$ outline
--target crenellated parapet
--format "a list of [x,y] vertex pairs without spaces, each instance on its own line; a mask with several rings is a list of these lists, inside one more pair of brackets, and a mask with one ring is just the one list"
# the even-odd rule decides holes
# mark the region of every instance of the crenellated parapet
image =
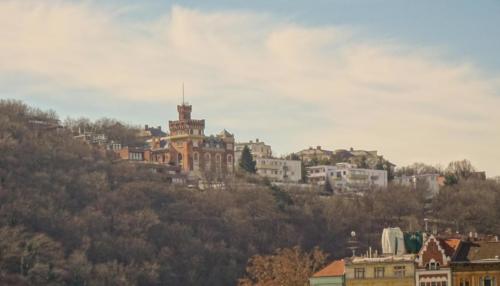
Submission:
[[203,130],[205,127],[205,120],[198,120],[188,119],[190,120],[174,121],[169,121],[169,128],[170,132],[180,131],[194,129]]

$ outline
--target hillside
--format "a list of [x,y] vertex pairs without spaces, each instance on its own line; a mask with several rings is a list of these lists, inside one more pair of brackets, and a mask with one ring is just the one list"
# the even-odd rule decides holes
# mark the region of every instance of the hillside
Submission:
[[473,230],[485,233],[500,233],[500,187],[493,182],[466,181],[444,189],[424,214],[424,193],[391,186],[388,190],[370,192],[362,197],[327,197],[291,190],[285,191],[262,184],[249,187],[244,177],[231,182],[226,190],[201,191],[169,185],[162,175],[117,159],[114,154],[90,147],[73,139],[72,132],[64,128],[57,127],[57,116],[52,112],[43,112],[16,101],[0,101],[0,285],[236,285],[238,278],[243,277],[248,259],[254,255],[271,253],[277,249],[298,245],[307,250],[318,246],[333,258],[347,255],[346,239],[351,230],[359,232],[361,247],[378,246],[379,232],[383,226],[392,225],[415,229],[419,228],[426,214],[452,223],[450,227],[458,226],[461,232]]

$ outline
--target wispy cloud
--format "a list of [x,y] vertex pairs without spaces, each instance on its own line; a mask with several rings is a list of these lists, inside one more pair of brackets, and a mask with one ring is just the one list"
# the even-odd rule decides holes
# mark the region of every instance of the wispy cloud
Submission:
[[[81,89],[94,91],[96,101],[104,94],[121,102],[147,101],[153,103],[174,104],[178,101],[181,82],[186,82],[190,100],[197,105],[194,113],[206,115],[213,126],[220,127],[228,126],[243,139],[257,136],[273,143],[279,154],[311,145],[322,145],[329,148],[355,147],[379,150],[398,164],[407,164],[413,161],[442,162],[465,157],[494,174],[500,174],[500,167],[494,158],[500,158],[500,115],[497,111],[500,104],[500,75],[485,75],[478,66],[468,62],[452,63],[440,59],[444,50],[434,51],[433,47],[415,48],[393,40],[378,39],[374,36],[367,39],[352,29],[332,26],[306,27],[267,15],[237,11],[206,12],[173,5],[162,17],[144,21],[134,21],[121,15],[135,11],[133,7],[104,7],[93,4],[81,4],[53,1],[2,1],[0,5],[0,75],[2,84],[13,84],[18,95],[35,92],[52,96],[57,95],[67,100],[81,95],[72,91]],[[5,81],[10,77],[18,80]]]

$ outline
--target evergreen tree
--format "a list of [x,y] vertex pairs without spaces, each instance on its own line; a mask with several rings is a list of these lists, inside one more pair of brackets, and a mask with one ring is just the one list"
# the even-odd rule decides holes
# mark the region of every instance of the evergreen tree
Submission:
[[256,173],[256,163],[253,159],[253,157],[248,146],[245,146],[242,152],[241,158],[239,164],[240,168],[250,173]]

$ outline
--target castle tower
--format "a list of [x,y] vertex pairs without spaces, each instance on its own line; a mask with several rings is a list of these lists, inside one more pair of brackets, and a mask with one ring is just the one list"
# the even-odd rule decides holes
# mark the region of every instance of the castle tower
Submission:
[[178,105],[177,108],[179,115],[179,121],[186,121],[191,119],[191,115],[192,107],[191,105],[188,105],[183,102],[182,105]]
[[171,153],[172,163],[181,167],[183,171],[188,172],[193,170],[193,164],[194,158],[200,156],[194,154],[195,150],[199,148],[204,138],[205,120],[197,120],[191,119],[192,106],[184,102],[182,104],[177,106],[178,116],[179,120],[169,121],[170,136],[168,138],[171,145]]

